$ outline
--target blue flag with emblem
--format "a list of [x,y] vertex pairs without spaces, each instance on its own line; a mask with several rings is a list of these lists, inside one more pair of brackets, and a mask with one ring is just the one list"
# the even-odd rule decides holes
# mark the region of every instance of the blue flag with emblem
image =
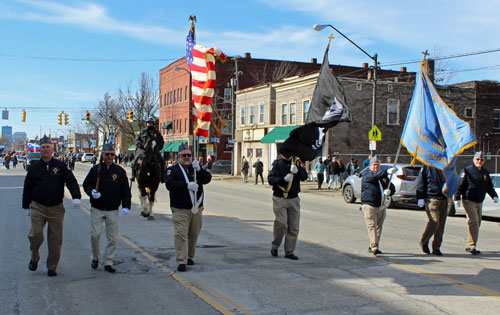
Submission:
[[401,139],[402,144],[414,158],[412,164],[417,160],[429,166],[442,170],[446,179],[442,193],[451,199],[458,185],[459,178],[455,169],[456,157],[468,148],[476,144],[477,142],[468,123],[460,119],[455,113],[441,98],[421,65],[420,75],[417,80]]

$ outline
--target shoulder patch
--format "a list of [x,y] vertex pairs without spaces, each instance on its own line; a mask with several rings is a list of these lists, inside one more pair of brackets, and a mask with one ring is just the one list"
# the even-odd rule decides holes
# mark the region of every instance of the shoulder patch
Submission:
[[172,170],[170,169],[168,169],[166,175],[169,176],[172,172]]

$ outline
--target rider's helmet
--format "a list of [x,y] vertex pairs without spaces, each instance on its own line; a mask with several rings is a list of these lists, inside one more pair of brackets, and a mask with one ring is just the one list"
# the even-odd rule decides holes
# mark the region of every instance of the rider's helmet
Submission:
[[146,120],[146,123],[149,123],[150,122],[154,124],[155,121],[153,117],[151,116],[147,118],[149,119]]

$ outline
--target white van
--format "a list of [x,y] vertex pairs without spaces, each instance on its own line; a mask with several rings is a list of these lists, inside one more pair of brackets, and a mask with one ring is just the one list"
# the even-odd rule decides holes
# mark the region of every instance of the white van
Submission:
[[93,159],[94,155],[93,153],[84,153],[82,157],[81,158],[81,162],[92,162],[92,157]]

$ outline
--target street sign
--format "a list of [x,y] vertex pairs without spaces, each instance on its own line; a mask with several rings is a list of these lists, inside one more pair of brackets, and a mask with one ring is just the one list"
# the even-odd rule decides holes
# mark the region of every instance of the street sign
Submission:
[[216,142],[216,143],[220,142],[220,138],[210,138],[211,143],[212,142]]
[[369,143],[369,150],[371,151],[375,151],[376,149],[376,141],[374,140],[370,140]]
[[200,136],[199,139],[199,143],[202,144],[207,144],[208,142],[208,138],[207,138]]
[[382,136],[381,132],[377,126],[376,125],[370,130],[369,135],[369,140],[380,141],[382,140]]
[[229,139],[228,142],[228,144],[234,144],[234,139]]

